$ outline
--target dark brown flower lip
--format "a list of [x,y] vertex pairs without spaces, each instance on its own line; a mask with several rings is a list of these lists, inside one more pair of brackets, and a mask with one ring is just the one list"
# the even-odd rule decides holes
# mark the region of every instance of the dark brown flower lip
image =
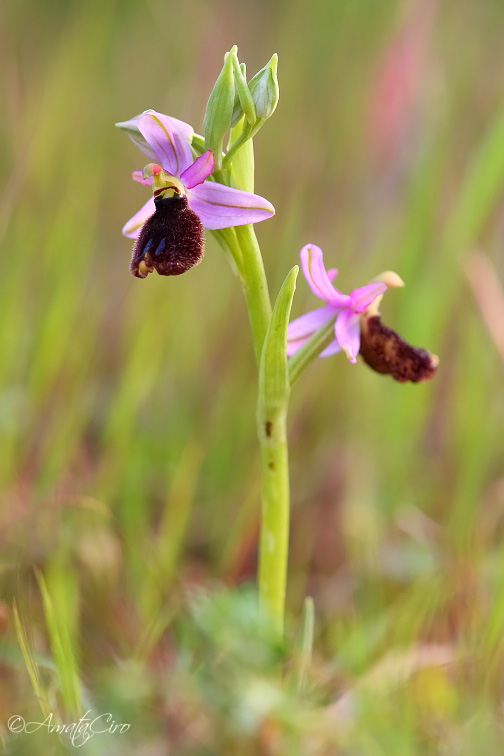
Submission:
[[368,366],[379,373],[391,375],[398,382],[422,382],[434,378],[439,362],[438,357],[426,350],[410,345],[392,329],[383,324],[379,315],[365,316],[361,317],[361,337],[360,354]]
[[155,197],[155,213],[146,221],[134,246],[130,266],[130,273],[137,278],[145,278],[155,270],[160,275],[168,276],[181,275],[202,260],[204,246],[203,227],[198,216],[190,207],[186,196],[179,193],[171,197]]

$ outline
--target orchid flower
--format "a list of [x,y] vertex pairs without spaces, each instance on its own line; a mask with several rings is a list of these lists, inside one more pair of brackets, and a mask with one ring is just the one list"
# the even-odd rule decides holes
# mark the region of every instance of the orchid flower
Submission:
[[194,160],[189,142],[194,137],[191,125],[149,109],[135,118],[117,125],[126,130],[134,143],[152,160],[142,171],[134,171],[131,175],[134,181],[153,187],[153,195],[145,204],[123,227],[122,234],[135,240],[130,269],[134,276],[144,278],[155,269],[162,275],[178,275],[199,262],[203,252],[203,229],[215,230],[262,221],[272,216],[275,211],[270,202],[258,195],[229,187],[208,179],[215,167],[214,154],[208,150]]
[[289,324],[288,331],[287,355],[291,356],[320,328],[328,321],[336,317],[334,330],[335,338],[321,353],[320,357],[326,357],[343,350],[351,363],[355,363],[360,347],[360,316],[376,298],[386,292],[387,286],[384,282],[374,282],[353,290],[349,295],[345,295],[333,286],[332,282],[339,272],[335,268],[326,271],[323,260],[323,251],[315,244],[306,244],[301,251],[301,263],[303,272],[308,283],[314,294],[326,302],[325,306],[301,316]]
[[439,363],[438,358],[426,350],[411,346],[394,331],[382,323],[378,307],[386,288],[404,286],[402,279],[391,270],[381,274],[374,281],[354,290],[348,295],[343,294],[331,284],[339,271],[335,269],[325,270],[322,250],[314,244],[308,244],[301,249],[301,262],[304,275],[313,292],[326,302],[325,306],[301,316],[289,324],[287,339],[287,355],[292,357],[320,328],[333,319],[335,339],[318,355],[326,357],[343,350],[352,364],[359,353],[369,367],[377,372],[390,375],[399,382],[421,382],[433,377]]

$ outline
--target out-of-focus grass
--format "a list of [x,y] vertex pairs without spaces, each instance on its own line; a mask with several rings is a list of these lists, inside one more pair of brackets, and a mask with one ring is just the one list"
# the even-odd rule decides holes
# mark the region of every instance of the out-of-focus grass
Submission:
[[[10,608],[16,600],[23,650],[44,692],[44,705],[59,706],[63,720],[81,694],[83,704],[133,722],[128,741],[107,735],[103,752],[162,752],[167,737],[177,752],[307,753],[318,746],[314,720],[329,749],[343,743],[349,753],[433,753],[440,737],[448,753],[498,752],[504,606],[502,575],[504,412],[501,365],[463,276],[464,260],[477,246],[504,280],[502,217],[504,143],[502,86],[504,10],[499,2],[371,3],[358,0],[242,4],[229,1],[76,2],[19,0],[0,6],[1,93],[0,168],[2,174],[0,316],[1,658],[0,729],[12,713],[40,717]],[[255,365],[242,294],[221,252],[209,238],[204,263],[181,279],[134,280],[128,273],[129,242],[119,236],[122,224],[146,198],[146,191],[129,181],[130,170],[142,167],[142,156],[112,125],[150,107],[187,119],[200,131],[205,102],[226,51],[236,42],[250,76],[278,51],[281,98],[278,110],[256,139],[256,190],[276,204],[277,216],[257,229],[274,294],[308,240],[323,246],[328,264],[339,266],[342,290],[361,284],[383,269],[396,269],[407,287],[385,295],[383,319],[410,340],[441,355],[439,374],[430,385],[401,386],[337,357],[313,365],[293,393],[290,427],[293,505],[289,595],[293,639],[299,627],[304,595],[315,597],[315,658],[301,702],[260,677],[261,660],[243,667],[243,652],[209,627],[203,639],[190,597],[197,586],[213,591],[215,578],[231,585],[255,574],[258,476],[254,431]],[[418,44],[420,65],[407,102],[407,117],[392,142],[378,142],[373,107],[386,60],[405,36],[407,50]],[[421,643],[449,645],[458,661],[448,672],[413,670],[409,681],[367,698],[364,681],[379,659]],[[329,703],[355,684],[365,689],[354,721],[320,721],[314,703]],[[235,609],[227,598],[215,611],[250,645],[237,616],[248,618],[249,605],[237,596]],[[47,743],[34,736],[8,738],[12,753],[47,752]],[[300,280],[293,315],[315,306],[313,296]],[[219,658],[231,654],[220,675]]]

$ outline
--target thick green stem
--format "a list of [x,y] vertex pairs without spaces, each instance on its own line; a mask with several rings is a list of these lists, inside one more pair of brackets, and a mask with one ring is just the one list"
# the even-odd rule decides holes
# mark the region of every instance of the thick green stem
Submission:
[[[286,421],[289,388],[285,358],[285,334],[287,323],[283,323],[283,331],[280,366],[276,369],[269,361],[265,371],[265,342],[271,322],[275,326],[262,256],[252,224],[221,231],[217,237],[233,256],[245,295],[257,361],[260,366],[258,413],[258,431],[261,456],[262,513],[258,583],[260,603],[270,612],[280,637],[283,633],[287,569],[289,525],[289,487]],[[243,123],[232,135],[234,139],[224,160],[222,169],[215,179],[253,192],[253,153],[250,138],[263,122],[259,118],[253,129]],[[283,395],[280,402],[270,403],[270,392],[264,392],[264,382],[276,384],[283,381]],[[297,270],[293,277],[288,309],[289,313]],[[235,161],[233,176],[230,169],[234,157]]]
[[256,357],[259,362],[271,315],[271,305],[266,277],[261,253],[252,224],[235,228],[237,242],[241,251],[242,257],[241,277],[251,325]]
[[286,429],[286,411],[271,421],[266,420],[260,431],[262,482],[262,515],[258,572],[260,604],[268,610],[273,619],[279,635],[283,635],[287,572],[289,529],[289,492],[288,453]]

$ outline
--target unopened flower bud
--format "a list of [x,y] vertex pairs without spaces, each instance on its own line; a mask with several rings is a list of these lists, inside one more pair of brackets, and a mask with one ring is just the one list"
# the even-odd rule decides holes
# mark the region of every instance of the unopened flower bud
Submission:
[[233,57],[237,57],[234,47],[231,52],[226,55],[224,65],[217,79],[208,101],[204,122],[205,147],[213,152],[215,159],[215,166],[218,171],[222,166],[222,160],[223,140],[230,127],[235,101],[235,81],[233,71]]
[[236,55],[233,58],[233,70],[235,78],[235,86],[236,90],[234,110],[232,116],[231,125],[233,128],[244,114],[249,124],[253,125],[256,120],[256,114],[254,101],[246,81],[246,67],[244,63],[239,64]]
[[279,90],[277,74],[278,55],[274,54],[268,63],[253,78],[248,85],[250,91],[254,102],[257,117],[266,119],[272,115],[278,103],[279,97]]

